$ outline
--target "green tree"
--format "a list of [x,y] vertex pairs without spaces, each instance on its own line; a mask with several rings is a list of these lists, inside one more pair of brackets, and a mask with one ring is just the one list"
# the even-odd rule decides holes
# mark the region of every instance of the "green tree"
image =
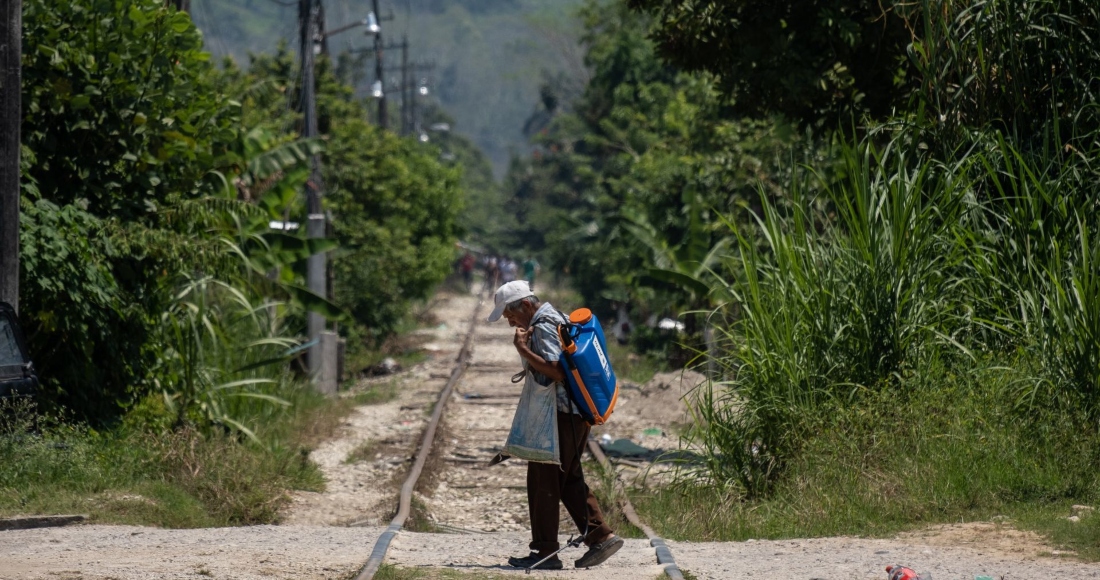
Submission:
[[22,243],[26,257],[21,272],[25,292],[21,314],[43,382],[45,398],[72,408],[85,417],[108,418],[145,383],[156,358],[152,335],[165,299],[160,284],[161,275],[221,254],[216,242],[201,234],[211,223],[214,205],[199,200],[225,191],[219,168],[229,169],[236,140],[238,106],[213,88],[210,66],[199,35],[187,17],[156,0],[78,0],[63,3],[31,0],[24,3],[23,120],[24,171]]
[[453,260],[458,216],[462,206],[459,169],[446,167],[439,162],[437,149],[393,134],[356,119],[346,119],[334,126],[326,159],[325,183],[328,189],[326,205],[334,213],[333,233],[341,248],[334,254],[335,297],[338,304],[347,309],[370,338],[377,340],[389,335],[414,301],[425,299],[446,275]]
[[[759,206],[760,192],[774,196],[783,177],[780,165],[799,139],[782,121],[737,119],[716,90],[710,77],[679,72],[661,62],[648,38],[649,19],[627,9],[625,2],[591,3],[584,9],[586,57],[593,74],[582,96],[535,137],[536,154],[529,163],[517,162],[510,176],[513,201],[527,246],[550,254],[552,265],[569,271],[588,303],[602,309],[610,301],[630,303],[636,315],[673,315],[709,303],[696,285],[679,283],[706,275],[704,270],[717,256],[707,257],[725,235],[721,216],[743,214],[745,209]],[[670,276],[669,270],[686,276]]]
[[[339,77],[331,59],[320,58],[316,69],[319,130],[326,145],[323,160],[326,210],[332,215],[332,235],[339,247],[331,253],[335,302],[351,316],[353,325],[341,325],[345,331],[373,343],[391,334],[414,301],[426,299],[447,273],[454,255],[454,242],[460,230],[458,220],[464,196],[470,187],[492,182],[484,157],[457,136],[442,136],[440,145],[456,157],[448,162],[438,147],[399,137],[367,123],[367,106],[355,97],[353,89]],[[228,92],[242,94],[244,126],[262,128],[276,137],[260,149],[280,150],[293,143],[301,124],[301,115],[287,104],[297,102],[297,64],[284,43],[273,55],[253,55],[247,69],[228,62],[221,79]],[[249,195],[274,218],[304,223],[305,217],[297,180],[306,178],[302,165],[288,171],[250,180]],[[461,168],[468,163],[481,171],[466,178]],[[275,246],[277,236],[266,235],[267,242]],[[304,272],[302,262],[295,270],[299,278]]]
[[913,86],[913,66],[905,52],[912,39],[910,3],[872,0],[629,0],[630,5],[655,17],[656,25],[650,33],[662,56],[686,71],[704,71],[716,75],[739,114],[759,116],[775,113],[813,124],[825,119],[830,125],[866,113],[881,120],[905,100]]

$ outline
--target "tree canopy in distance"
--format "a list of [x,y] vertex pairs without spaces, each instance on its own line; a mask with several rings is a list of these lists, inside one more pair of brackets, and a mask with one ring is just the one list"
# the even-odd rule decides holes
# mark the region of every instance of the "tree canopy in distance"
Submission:
[[738,112],[756,117],[776,113],[806,122],[834,122],[865,113],[883,119],[910,89],[911,67],[906,50],[912,38],[910,25],[896,2],[875,0],[629,0],[630,7],[650,13],[656,20],[651,35],[661,55],[684,70],[715,73],[724,91],[731,97]]

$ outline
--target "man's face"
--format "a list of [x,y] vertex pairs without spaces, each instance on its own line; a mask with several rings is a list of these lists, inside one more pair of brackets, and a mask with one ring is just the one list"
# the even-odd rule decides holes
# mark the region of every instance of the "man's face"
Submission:
[[502,314],[508,321],[510,327],[524,328],[528,328],[535,312],[534,308],[530,303],[522,302],[518,308],[514,309],[506,308]]

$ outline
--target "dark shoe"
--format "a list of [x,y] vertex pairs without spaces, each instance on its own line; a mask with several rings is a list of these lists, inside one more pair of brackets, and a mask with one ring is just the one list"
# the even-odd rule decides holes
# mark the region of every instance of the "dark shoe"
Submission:
[[[510,557],[507,563],[511,566],[519,568],[529,568],[544,558],[546,556],[539,556],[537,553],[533,552],[525,557]],[[538,565],[535,569],[540,570],[559,570],[563,569],[563,564],[559,558],[555,556]]]
[[592,545],[586,553],[574,563],[576,568],[586,568],[596,566],[604,562],[614,554],[624,545],[624,541],[618,536],[612,535],[602,542]]

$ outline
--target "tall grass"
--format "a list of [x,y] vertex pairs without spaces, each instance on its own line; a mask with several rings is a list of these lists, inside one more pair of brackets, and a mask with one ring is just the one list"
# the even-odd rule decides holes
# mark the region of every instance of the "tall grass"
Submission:
[[1034,372],[1017,390],[1017,402],[1028,405],[1081,405],[1090,412],[1096,412],[1100,394],[1100,274],[1098,200],[1095,173],[1087,157],[1044,160],[1035,156],[1026,157],[1001,139],[993,153],[982,158],[983,178],[987,191],[980,203],[975,203],[973,227],[965,232],[968,247],[969,295],[984,315],[983,323],[999,334],[997,342],[1025,351]]
[[308,451],[337,430],[354,404],[350,399],[330,400],[306,385],[288,384],[277,393],[292,405],[270,409],[276,416],[253,423],[258,441],[217,430],[201,430],[197,425],[167,430],[149,429],[150,418],[165,417],[162,397],[151,396],[129,412],[123,424],[107,431],[96,431],[67,420],[38,415],[33,407],[0,404],[0,516],[22,514],[86,513],[96,522],[161,526],[177,528],[276,523],[290,500],[289,490],[323,491],[324,483],[320,469],[309,460]]
[[725,335],[733,356],[721,361],[729,376],[729,388],[703,395],[698,419],[709,428],[697,431],[700,445],[709,451],[710,475],[719,482],[738,481],[751,496],[764,492],[786,459],[799,448],[808,424],[804,419],[830,408],[845,406],[869,389],[893,388],[925,350],[940,341],[946,318],[951,315],[950,297],[956,288],[947,277],[958,259],[949,232],[963,210],[952,173],[938,167],[913,163],[903,154],[894,151],[878,152],[870,148],[847,148],[837,174],[830,176],[807,174],[792,184],[790,202],[782,208],[766,203],[756,232],[735,228],[740,252],[726,267],[737,282],[733,285],[739,315]]
[[[1063,425],[1087,426],[1100,408],[1100,249],[1094,189],[1083,188],[1079,173],[1036,156],[1025,156],[1002,140],[991,151],[966,156],[954,165],[912,156],[890,144],[881,150],[870,144],[844,147],[842,162],[829,175],[807,172],[791,184],[789,198],[779,205],[765,204],[756,229],[731,226],[739,241],[738,253],[725,264],[736,302],[726,314],[725,353],[717,355],[725,377],[701,396],[695,410],[698,427],[689,442],[703,451],[703,462],[694,474],[752,498],[770,493],[788,467],[793,465],[846,415],[885,395],[901,405],[923,390],[952,392],[951,379],[978,361],[1012,378],[1001,394],[1017,427],[1039,430],[1057,423],[1055,438],[1069,436]],[[919,374],[933,361],[951,361],[934,379]]]
[[285,406],[290,404],[274,394],[282,383],[290,381],[286,366],[297,345],[296,341],[286,336],[277,313],[282,305],[264,300],[257,304],[237,287],[210,277],[186,278],[177,291],[172,305],[162,316],[163,345],[162,362],[157,381],[169,411],[174,417],[172,427],[179,428],[193,421],[230,428],[255,439],[255,433],[242,420],[246,414],[262,420],[271,406]]

